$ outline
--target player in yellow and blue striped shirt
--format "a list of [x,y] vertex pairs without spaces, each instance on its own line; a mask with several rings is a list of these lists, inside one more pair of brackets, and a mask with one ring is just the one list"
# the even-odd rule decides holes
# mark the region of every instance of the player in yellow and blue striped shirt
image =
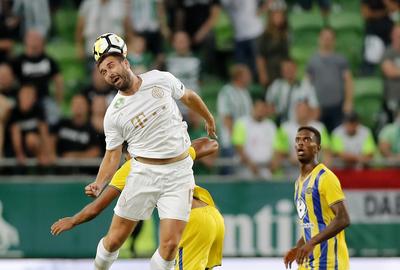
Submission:
[[298,160],[300,164],[300,175],[295,184],[295,193],[294,198],[299,220],[299,223],[302,228],[302,236],[295,247],[288,251],[284,257],[284,261],[286,268],[291,265],[295,259],[298,264],[300,270],[310,269],[315,270],[349,270],[349,257],[345,239],[344,229],[350,224],[349,216],[344,203],[345,198],[338,179],[335,174],[331,171],[323,164],[317,161],[317,156],[321,148],[321,136],[317,129],[307,126],[299,128],[296,137],[295,146]]

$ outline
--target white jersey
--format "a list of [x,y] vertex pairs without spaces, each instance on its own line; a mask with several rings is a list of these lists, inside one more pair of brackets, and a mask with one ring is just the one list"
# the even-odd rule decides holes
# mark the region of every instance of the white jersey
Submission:
[[142,83],[138,91],[133,95],[125,96],[118,93],[114,98],[107,110],[104,121],[104,130],[106,138],[106,150],[112,150],[119,146],[125,141],[127,141],[129,154],[133,157],[139,156],[150,158],[169,158],[177,156],[181,154],[188,149],[191,143],[187,130],[186,122],[182,121],[182,116],[174,99],[179,99],[184,95],[185,87],[178,79],[168,72],[163,72],[156,70],[152,70],[138,76],[142,79]]

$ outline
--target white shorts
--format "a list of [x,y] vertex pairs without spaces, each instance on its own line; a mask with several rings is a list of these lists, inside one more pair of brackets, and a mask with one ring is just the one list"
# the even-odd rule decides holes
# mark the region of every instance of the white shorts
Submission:
[[193,191],[195,183],[192,168],[193,162],[189,156],[181,161],[164,165],[153,165],[141,163],[132,158],[131,164],[131,170],[123,190],[114,209],[115,214],[123,218],[134,220],[145,220],[150,218],[155,207],[157,206],[160,219],[174,219],[188,221],[191,209]]

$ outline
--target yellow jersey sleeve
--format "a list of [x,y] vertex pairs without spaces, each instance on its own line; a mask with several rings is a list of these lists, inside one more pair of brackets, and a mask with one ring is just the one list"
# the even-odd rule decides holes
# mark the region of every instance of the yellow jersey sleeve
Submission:
[[339,179],[336,176],[333,172],[329,171],[323,175],[320,185],[320,194],[324,196],[326,200],[328,205],[331,205],[337,202],[342,201],[345,199],[344,193],[343,193]]
[[131,160],[128,160],[120,167],[114,175],[109,185],[121,191],[122,191],[125,185],[127,177],[128,177],[130,171],[131,165]]
[[189,148],[189,154],[193,161],[194,160],[196,159],[196,153],[195,149],[191,146]]
[[193,196],[195,198],[211,206],[215,207],[215,204],[211,195],[207,190],[201,187],[196,185],[194,189]]

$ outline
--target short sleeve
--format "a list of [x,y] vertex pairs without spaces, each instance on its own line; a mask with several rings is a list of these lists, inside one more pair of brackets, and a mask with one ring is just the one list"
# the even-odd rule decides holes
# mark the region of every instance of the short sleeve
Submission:
[[393,134],[391,126],[387,126],[383,128],[379,135],[379,142],[383,142],[390,143],[392,142],[392,134]]
[[343,153],[344,151],[344,144],[342,139],[339,135],[335,134],[332,135],[331,145],[331,149],[334,153],[338,154],[339,153]]
[[373,154],[376,150],[376,145],[373,137],[370,131],[368,131],[368,134],[366,139],[363,144],[362,151],[363,154],[368,154],[366,155]]
[[221,89],[218,95],[217,100],[217,110],[219,115],[225,117],[223,116],[228,116],[232,115],[230,104],[227,92],[228,88],[224,88],[228,86],[225,86],[225,87]]
[[109,118],[107,113],[104,119],[104,131],[106,139],[106,150],[112,150],[119,146],[123,144],[124,140],[114,123],[109,119]]
[[240,120],[237,120],[235,124],[233,130],[232,141],[233,145],[238,146],[242,146],[245,144],[246,138],[246,130],[244,122]]
[[321,182],[319,186],[320,192],[325,198],[328,205],[332,205],[337,202],[342,201],[346,198],[345,197],[341,187],[341,185],[338,178],[332,172],[328,171],[322,177]]
[[329,134],[325,126],[323,128],[322,126],[321,133],[321,145],[323,149],[330,149],[330,139]]
[[131,160],[128,160],[120,167],[114,175],[109,185],[121,191],[123,190],[126,182],[126,180],[130,172],[131,166]]
[[274,150],[281,153],[289,153],[289,139],[287,134],[283,128],[282,127],[278,129],[274,143]]
[[185,92],[185,87],[183,83],[177,78],[172,74],[168,72],[165,72],[171,88],[171,94],[173,98],[177,100],[180,99],[181,99]]

